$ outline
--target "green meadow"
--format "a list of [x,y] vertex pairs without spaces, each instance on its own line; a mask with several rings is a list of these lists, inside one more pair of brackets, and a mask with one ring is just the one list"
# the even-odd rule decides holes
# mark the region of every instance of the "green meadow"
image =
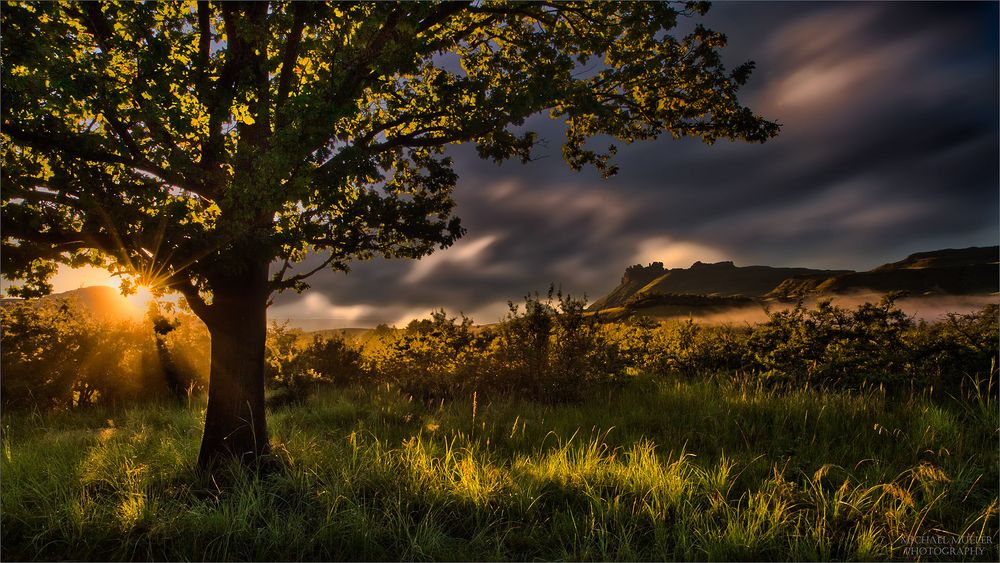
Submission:
[[205,423],[206,334],[182,311],[168,323],[177,329],[153,337],[148,326],[97,324],[70,303],[2,308],[4,361],[0,498],[3,560],[996,560],[998,555],[998,465],[997,306],[922,323],[906,316],[890,298],[848,309],[826,302],[769,313],[767,322],[742,327],[644,319],[610,323],[585,312],[579,300],[553,295],[528,299],[498,324],[485,327],[439,312],[403,327],[350,335],[305,335],[286,326],[272,325],[266,345],[269,452],[260,466],[235,464],[205,472],[196,463]]
[[[321,390],[302,403],[269,413],[275,464],[260,474],[237,466],[212,479],[194,469],[204,416],[203,401],[65,412],[3,415],[2,550],[3,560],[107,559],[210,560],[966,560],[997,560],[997,402],[986,388],[959,399],[925,390],[896,397],[877,391],[770,390],[762,385],[725,378],[639,377],[627,384],[594,387],[580,403],[547,405],[518,399],[482,401],[475,395],[434,403],[416,401],[388,385]],[[915,553],[930,544],[937,549],[961,549],[965,552]]]

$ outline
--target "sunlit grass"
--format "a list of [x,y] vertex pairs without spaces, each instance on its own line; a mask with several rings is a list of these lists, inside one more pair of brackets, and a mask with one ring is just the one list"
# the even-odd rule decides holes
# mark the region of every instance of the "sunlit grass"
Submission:
[[194,472],[204,404],[184,408],[163,406],[3,417],[2,491],[3,559],[422,560],[426,559],[753,560],[903,559],[907,538],[915,535],[988,537],[982,561],[997,558],[997,403],[987,397],[985,408],[929,400],[925,395],[893,400],[879,394],[793,392],[777,395],[758,387],[706,381],[644,380],[596,393],[582,405],[547,406],[519,401],[483,403],[469,398],[430,405],[417,403],[386,387],[324,392],[304,405],[272,412],[272,442],[281,470],[261,478],[234,467],[228,478],[212,480]]

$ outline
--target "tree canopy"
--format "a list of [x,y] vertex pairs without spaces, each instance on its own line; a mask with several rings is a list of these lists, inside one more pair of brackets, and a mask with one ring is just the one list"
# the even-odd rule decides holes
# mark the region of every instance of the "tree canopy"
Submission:
[[544,111],[567,124],[562,153],[572,169],[592,165],[608,176],[616,171],[606,136],[630,143],[664,134],[761,142],[776,134],[778,126],[741,105],[735,94],[751,73],[752,62],[727,71],[718,55],[726,37],[696,24],[682,38],[667,34],[683,18],[705,13],[706,3],[628,2],[474,2],[390,3],[229,2],[4,3],[2,18],[2,272],[24,282],[10,292],[26,296],[45,293],[56,264],[105,266],[161,290],[179,290],[199,316],[210,314],[215,278],[242,269],[242,257],[251,255],[271,265],[267,291],[301,290],[310,273],[294,266],[312,252],[325,256],[320,268],[347,269],[351,261],[376,256],[417,258],[456,240],[464,230],[453,213],[452,191],[458,179],[444,150],[450,144],[473,143],[482,158],[529,160],[539,138],[521,127],[529,116]]
[[[530,160],[539,138],[523,127],[528,117],[546,111],[567,125],[562,155],[572,168],[593,166],[606,175],[614,174],[614,146],[600,146],[610,137],[629,143],[661,135],[765,141],[779,127],[740,104],[735,94],[751,73],[751,62],[727,71],[718,55],[725,36],[694,24],[681,38],[669,34],[681,18],[705,13],[705,3],[475,2],[245,2],[9,3],[2,7],[1,163],[2,275],[24,281],[15,291],[24,296],[46,293],[57,263],[102,265],[156,291],[179,291],[212,334],[209,394],[199,465],[207,469],[233,456],[251,464],[269,453],[264,404],[266,306],[274,291],[305,288],[305,278],[325,268],[347,270],[351,261],[376,256],[417,258],[454,242],[463,232],[451,196],[458,179],[445,150],[451,144],[473,143],[482,158]],[[314,253],[324,257],[315,269],[295,265]]]

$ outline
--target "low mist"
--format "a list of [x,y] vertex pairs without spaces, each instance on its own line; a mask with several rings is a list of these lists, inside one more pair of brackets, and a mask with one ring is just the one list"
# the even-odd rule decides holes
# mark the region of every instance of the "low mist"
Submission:
[[[1000,296],[995,295],[962,296],[948,295],[908,297],[896,300],[896,305],[913,319],[933,322],[941,320],[949,313],[967,314],[977,311],[990,304],[1000,303]],[[725,311],[691,316],[694,321],[705,324],[752,324],[764,322],[768,319],[764,304]],[[883,295],[878,293],[857,293],[853,294],[814,298],[803,300],[803,305],[808,308],[813,308],[819,301],[829,298],[835,305],[852,310],[865,303],[877,303]],[[773,302],[765,305],[772,311],[788,310],[795,306],[795,302]]]

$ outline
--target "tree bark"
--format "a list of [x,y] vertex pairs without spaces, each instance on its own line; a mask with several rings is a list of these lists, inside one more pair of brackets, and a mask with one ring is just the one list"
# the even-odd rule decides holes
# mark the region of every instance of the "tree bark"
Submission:
[[265,348],[268,266],[267,262],[250,264],[222,280],[212,280],[213,300],[208,316],[204,319],[211,335],[211,360],[208,403],[203,439],[198,460],[199,467],[207,470],[234,459],[245,465],[257,467],[270,450],[265,415],[264,388],[264,353]]

